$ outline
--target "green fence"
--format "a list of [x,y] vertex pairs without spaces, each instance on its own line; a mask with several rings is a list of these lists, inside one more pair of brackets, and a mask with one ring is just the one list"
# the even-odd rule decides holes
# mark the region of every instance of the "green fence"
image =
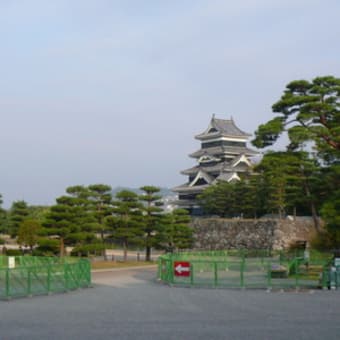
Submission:
[[20,256],[12,257],[8,256],[0,256],[0,299],[8,299],[14,297],[18,297],[64,292],[75,289],[89,287],[91,284],[91,270],[90,263],[87,259],[48,257]]
[[164,255],[159,258],[158,265],[158,278],[167,283],[175,285],[244,288],[265,288],[269,289],[292,288],[328,288],[332,285],[332,288],[340,287],[340,271],[334,275],[330,273],[330,265],[332,258],[332,254],[311,251],[307,254],[302,251],[286,252],[277,252],[266,250],[232,250],[226,251],[184,252]]

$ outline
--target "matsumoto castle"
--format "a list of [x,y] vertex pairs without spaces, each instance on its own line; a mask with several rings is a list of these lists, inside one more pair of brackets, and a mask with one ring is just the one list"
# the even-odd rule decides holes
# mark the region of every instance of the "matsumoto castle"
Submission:
[[218,181],[224,181],[231,182],[240,180],[239,173],[250,171],[252,165],[250,158],[259,154],[256,151],[248,148],[246,144],[251,135],[243,131],[236,126],[232,118],[230,120],[218,119],[213,115],[209,125],[204,132],[195,136],[201,143],[201,148],[188,156],[197,159],[197,165],[191,168],[181,171],[182,174],[188,176],[188,182],[172,189],[174,192],[178,193],[179,199],[177,202],[178,207],[184,208],[189,210],[191,214],[197,214],[201,211],[196,201],[196,196],[203,192],[209,186],[214,184]]

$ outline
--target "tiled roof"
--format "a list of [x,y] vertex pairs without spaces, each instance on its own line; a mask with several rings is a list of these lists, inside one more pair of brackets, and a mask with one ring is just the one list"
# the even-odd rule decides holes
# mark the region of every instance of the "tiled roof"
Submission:
[[201,169],[197,174],[195,178],[195,180],[194,178],[190,184],[190,186],[194,186],[196,182],[200,179],[204,179],[209,185],[214,179],[214,177],[213,177],[209,174],[203,169]]
[[[251,136],[250,134],[243,131],[236,126],[233,120],[233,119],[228,120],[222,119],[218,119],[214,117],[213,117],[207,130],[200,134],[195,137],[199,139],[206,137],[210,135],[213,137],[214,136],[223,135],[227,136],[242,137],[247,137]],[[209,131],[212,130],[211,132]]]
[[223,133],[228,135],[243,136],[249,136],[251,135],[243,131],[237,127],[232,119],[230,120],[226,120],[213,118],[212,120],[213,124],[214,127],[219,131]]
[[240,156],[234,158],[231,163],[232,167],[237,167],[237,165],[236,164],[241,161],[242,161],[242,159],[246,158],[244,161],[244,162],[248,162],[249,165],[251,163],[243,154],[238,155]]
[[181,171],[182,174],[187,175],[195,174],[202,170],[208,173],[213,173],[221,171],[223,169],[231,169],[230,164],[229,162],[220,162],[220,163],[210,166],[202,166],[198,165],[188,169]]
[[187,199],[183,200],[182,198],[182,200],[178,199],[178,200],[174,202],[178,207],[185,208],[189,208],[195,206],[199,207],[198,206],[197,201],[193,199]]
[[216,147],[207,148],[203,149],[200,149],[189,155],[189,156],[194,158],[198,158],[205,154],[210,155],[215,155],[228,154],[228,153],[237,155],[241,154],[245,154],[247,156],[253,156],[258,154],[258,152],[254,150],[250,149],[246,147],[229,146],[227,147],[218,146]]
[[215,180],[216,182],[219,181],[224,181],[228,182],[232,180],[235,175],[235,173],[237,177],[239,180],[239,178],[236,173],[235,172],[231,173],[232,172],[228,173],[224,172],[220,174]]
[[198,172],[200,168],[199,166],[194,166],[194,167],[186,169],[182,171],[181,170],[181,174],[185,175],[189,175],[198,173]]
[[203,191],[204,190],[210,186],[207,184],[194,186],[190,187],[187,183],[173,188],[172,187],[172,191],[179,193],[199,193]]

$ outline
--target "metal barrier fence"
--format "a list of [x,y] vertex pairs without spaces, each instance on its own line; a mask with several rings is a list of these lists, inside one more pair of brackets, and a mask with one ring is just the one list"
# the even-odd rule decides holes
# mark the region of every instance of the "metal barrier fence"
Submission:
[[20,297],[47,294],[59,292],[64,292],[75,289],[89,287],[91,284],[91,268],[89,260],[85,259],[71,258],[20,256],[11,257],[9,256],[0,256],[0,299],[7,299],[15,297]]
[[340,287],[340,270],[332,273],[329,268],[332,260],[332,254],[313,251],[307,253],[303,251],[287,252],[277,252],[266,250],[231,250],[225,251],[185,252],[181,253],[167,254],[160,257],[158,261],[158,278],[164,282],[174,285],[243,288],[258,288],[277,289],[300,288],[333,288]]

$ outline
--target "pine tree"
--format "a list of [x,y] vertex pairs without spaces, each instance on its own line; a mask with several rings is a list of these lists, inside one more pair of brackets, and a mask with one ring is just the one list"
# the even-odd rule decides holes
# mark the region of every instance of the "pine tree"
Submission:
[[162,220],[162,211],[163,211],[160,207],[162,204],[160,195],[156,195],[161,191],[158,187],[150,186],[144,186],[139,189],[144,193],[139,196],[140,201],[144,203],[143,210],[143,225],[145,241],[145,250],[146,248],[145,259],[147,261],[151,261],[151,249],[156,243],[156,235],[161,231],[162,227],[161,218]]
[[3,200],[2,201],[2,196],[0,193],[0,233],[6,233],[7,231],[7,227],[6,218],[7,214],[6,210],[2,208]]
[[39,233],[41,229],[41,227],[40,223],[36,220],[31,219],[27,219],[21,222],[19,227],[17,241],[19,245],[28,246],[30,247],[31,251],[32,252],[34,245],[36,245],[38,241]]
[[332,76],[327,76],[323,77],[317,77],[310,82],[305,80],[296,80],[288,84],[280,100],[272,106],[273,112],[277,114],[273,119],[260,126],[255,133],[256,137],[252,142],[256,147],[263,148],[274,144],[278,138],[284,131],[288,131],[288,135],[290,140],[289,150],[295,150],[308,141],[313,141],[321,155],[328,160],[335,156],[339,158],[340,148],[340,79]]
[[114,215],[106,218],[106,224],[112,231],[112,238],[121,242],[122,242],[124,254],[124,261],[126,261],[128,248],[130,244],[136,244],[140,242],[144,234],[142,226],[143,226],[142,219],[142,205],[139,201],[137,194],[131,191],[123,190],[116,194],[117,200],[113,201],[113,211]]
[[67,194],[56,199],[56,205],[52,206],[46,217],[44,225],[47,234],[58,236],[60,243],[60,254],[62,257],[65,253],[65,243],[72,245],[87,243],[95,239],[94,233],[96,226],[96,221],[92,211],[90,210],[89,193],[86,187],[80,186],[73,186],[66,189]]
[[176,209],[170,213],[163,216],[163,227],[161,232],[157,236],[157,243],[158,247],[165,249],[170,252],[172,252],[177,249],[184,249],[191,248],[193,241],[193,230],[188,225],[191,219],[187,210],[183,209]]
[[12,203],[12,205],[9,211],[8,218],[8,220],[9,226],[8,226],[11,237],[16,237],[19,229],[20,223],[26,219],[29,215],[29,209],[27,203],[24,201],[17,201]]
[[322,170],[322,178],[323,180],[320,186],[320,194],[323,199],[323,205],[321,209],[321,215],[323,219],[326,223],[326,229],[328,234],[328,238],[330,242],[329,246],[335,249],[339,249],[340,245],[340,164],[335,164],[330,167]]
[[93,213],[97,223],[97,229],[100,233],[102,242],[104,241],[105,228],[106,228],[105,222],[105,218],[112,214],[112,187],[107,185],[101,184],[88,185],[89,195],[89,199]]
[[198,197],[199,203],[202,207],[205,213],[209,215],[217,215],[221,217],[233,217],[235,210],[235,193],[233,184],[224,181],[220,181],[215,185],[209,187]]

